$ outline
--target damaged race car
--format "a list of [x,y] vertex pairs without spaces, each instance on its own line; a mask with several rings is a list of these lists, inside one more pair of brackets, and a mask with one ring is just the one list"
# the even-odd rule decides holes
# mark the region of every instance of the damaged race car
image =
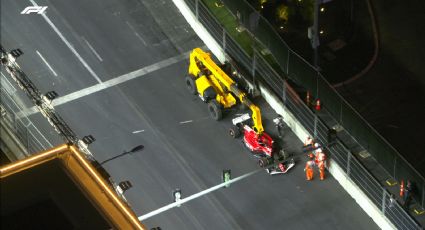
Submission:
[[266,171],[269,175],[273,175],[284,174],[288,172],[295,164],[295,160],[292,158],[288,160],[286,160],[284,161],[274,165],[272,165],[266,169]]

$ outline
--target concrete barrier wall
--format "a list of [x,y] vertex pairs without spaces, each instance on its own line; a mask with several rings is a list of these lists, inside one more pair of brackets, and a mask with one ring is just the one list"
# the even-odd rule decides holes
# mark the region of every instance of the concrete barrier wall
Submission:
[[[345,171],[341,169],[335,161],[331,159],[329,163],[329,171],[332,175],[355,200],[361,207],[374,221],[381,229],[397,229],[381,212],[358,186],[346,175]],[[222,64],[226,59],[226,55],[220,46],[196,18],[196,17],[183,0],[173,0],[174,3],[191,26],[196,33]],[[267,88],[260,84],[259,88],[262,96],[273,109],[284,118],[285,122],[298,137],[301,140],[305,140],[307,136],[311,136],[303,126],[293,115],[289,110],[287,110],[280,100],[273,95]]]

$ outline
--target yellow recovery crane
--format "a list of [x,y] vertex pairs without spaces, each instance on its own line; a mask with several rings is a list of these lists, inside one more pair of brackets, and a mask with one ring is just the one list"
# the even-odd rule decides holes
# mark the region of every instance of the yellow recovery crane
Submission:
[[[208,104],[208,110],[212,118],[216,120],[222,119],[224,109],[228,109],[236,105],[238,101],[248,107],[251,111],[251,117],[247,113],[232,120],[235,126],[228,131],[232,137],[236,138],[243,134],[243,142],[250,150],[254,155],[260,158],[259,165],[264,167],[273,163],[278,160],[284,160],[287,156],[283,150],[279,150],[275,147],[274,140],[265,132],[263,127],[260,109],[250,101],[245,93],[239,89],[235,81],[224,72],[211,58],[210,54],[199,48],[195,48],[190,55],[189,75],[185,79],[186,86],[191,94],[198,95],[202,100]],[[252,118],[252,126],[248,125],[245,121],[250,120],[248,119]]]

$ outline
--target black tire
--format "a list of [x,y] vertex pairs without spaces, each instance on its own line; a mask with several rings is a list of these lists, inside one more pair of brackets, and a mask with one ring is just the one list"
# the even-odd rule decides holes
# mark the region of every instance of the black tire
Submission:
[[269,160],[267,158],[263,157],[264,158],[260,158],[258,162],[259,166],[262,168],[263,168],[269,165]]
[[236,139],[237,138],[239,138],[241,136],[241,132],[239,127],[237,126],[230,128],[229,131],[230,136]]
[[222,113],[222,109],[219,103],[214,99],[209,102],[208,103],[208,110],[210,114],[211,117],[215,120],[221,120],[223,115]]
[[194,78],[190,76],[186,76],[185,79],[186,86],[188,90],[191,94],[195,95],[197,94],[197,90],[196,85]]

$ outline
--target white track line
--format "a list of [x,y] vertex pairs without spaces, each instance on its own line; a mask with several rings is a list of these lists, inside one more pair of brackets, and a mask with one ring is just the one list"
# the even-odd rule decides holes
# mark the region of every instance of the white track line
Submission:
[[140,133],[146,131],[144,130],[136,130],[138,131],[134,131],[131,133],[135,134]]
[[57,77],[58,76],[57,74],[50,65],[41,54],[37,49],[36,52],[42,60],[50,70],[53,74],[53,75]]
[[[55,106],[63,104],[80,98],[97,92],[128,81],[148,74],[155,71],[169,66],[179,62],[187,59],[190,53],[190,51],[181,54],[161,61],[153,64],[132,72],[125,74],[99,84],[94,85],[80,90],[55,99],[52,103],[54,107]],[[38,111],[35,106],[18,114],[18,117],[27,116],[37,113]]]
[[[89,72],[99,83],[103,83],[102,82],[98,76],[84,60],[71,44],[69,42],[58,29],[47,16],[46,14],[40,14],[53,29],[67,46],[74,54]],[[34,6],[38,6],[38,4],[33,0],[29,0]]]
[[142,42],[146,47],[147,45],[147,43],[145,41],[135,29],[127,20],[126,23],[134,33]]
[[192,120],[186,120],[188,121],[183,121],[179,123],[181,124],[190,123],[194,121]]
[[240,180],[248,177],[263,170],[264,169],[259,169],[252,172],[248,173],[224,183],[219,184],[215,186],[192,195],[186,198],[184,198],[176,202],[170,204],[158,209],[141,216],[138,217],[139,221],[143,221],[151,217],[161,213],[175,207],[194,199],[214,191],[232,183],[234,183]]
[[102,62],[103,60],[100,56],[88,41],[83,37],[83,39],[89,48],[95,55],[99,60],[100,61]]

